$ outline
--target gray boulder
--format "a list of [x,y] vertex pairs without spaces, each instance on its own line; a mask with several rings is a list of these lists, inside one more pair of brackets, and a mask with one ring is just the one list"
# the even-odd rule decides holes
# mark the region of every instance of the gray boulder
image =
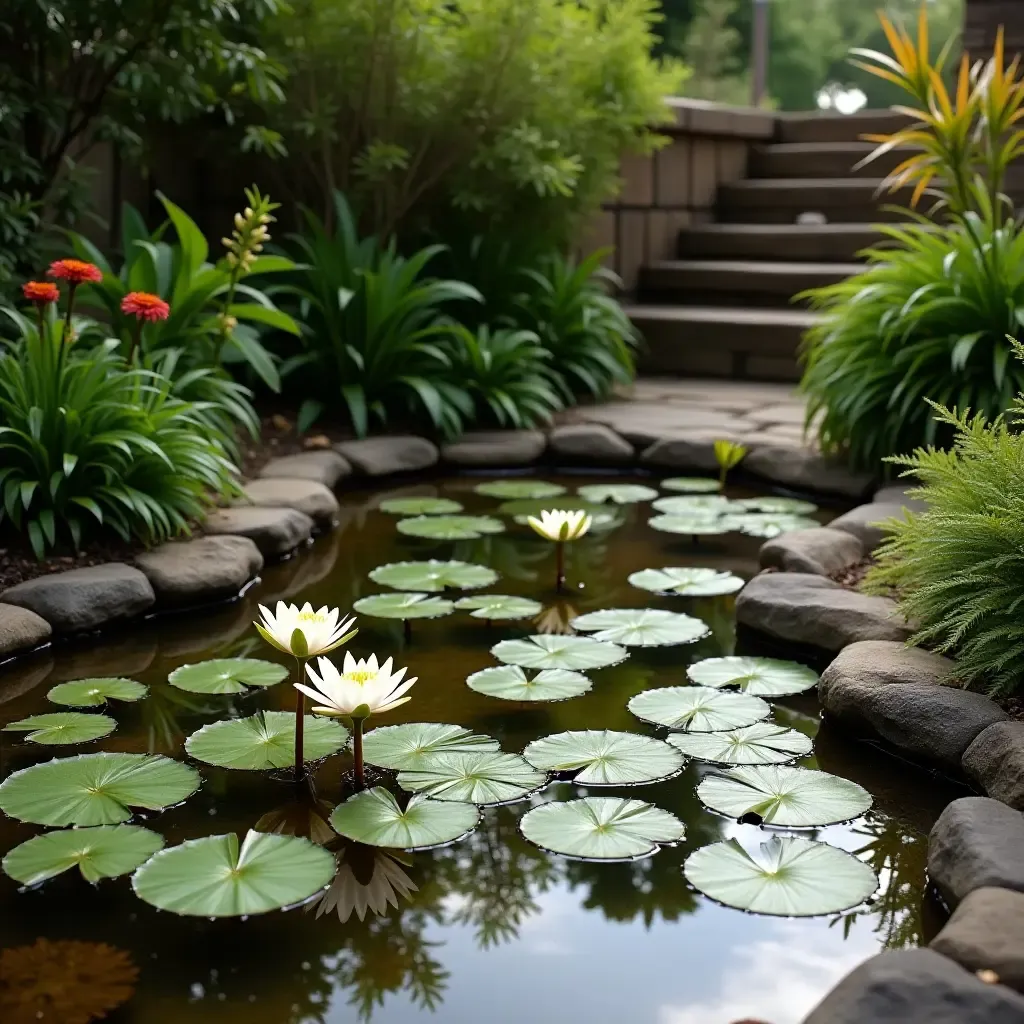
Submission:
[[735,431],[720,431],[705,429],[695,429],[691,431],[681,431],[670,436],[660,438],[642,452],[641,460],[644,464],[659,468],[710,472],[719,470],[714,450],[714,441],[721,439],[742,443],[746,438]]
[[963,769],[969,778],[980,786],[986,794],[1020,811],[1024,811],[1024,721],[1002,721],[989,726],[978,735],[964,754],[962,762]]
[[909,496],[909,492],[916,490],[919,485],[909,482],[887,485],[877,490],[872,499],[873,502],[883,504],[897,504],[906,509],[916,512],[927,511],[928,503],[919,498]]
[[844,570],[860,562],[863,557],[863,547],[856,537],[844,532],[822,527],[787,532],[766,542],[760,549],[760,564],[762,568],[775,568],[798,573],[808,573],[825,576]]
[[829,528],[846,532],[860,539],[866,552],[873,552],[886,537],[888,533],[878,524],[891,518],[904,519],[904,508],[900,503],[876,502],[861,505],[829,522]]
[[375,477],[430,468],[438,462],[439,454],[437,447],[426,439],[416,436],[384,436],[341,442],[334,446],[334,450],[345,458],[359,474]]
[[339,504],[333,492],[323,484],[312,480],[289,478],[265,478],[251,481],[244,486],[244,495],[235,502],[236,507],[247,506],[294,509],[305,514],[321,525],[328,525],[336,521],[339,511]]
[[808,573],[768,572],[754,577],[739,594],[736,605],[737,621],[779,639],[807,644],[835,652],[860,640],[876,639],[902,641],[910,637],[911,631],[898,613],[896,604],[890,599],[862,594],[844,587],[826,578]]
[[0,659],[34,648],[48,641],[52,634],[52,628],[46,620],[31,610],[13,605],[0,604]]
[[1024,1019],[1024,998],[1004,986],[987,984],[936,952],[922,949],[910,949],[883,953],[868,960],[843,979],[805,1019],[804,1024],[1020,1024]]
[[205,533],[213,536],[234,535],[251,538],[264,557],[279,557],[289,553],[310,539],[314,526],[313,520],[303,513],[291,508],[269,508],[249,506],[216,510],[210,514],[204,524]]
[[875,481],[870,475],[854,473],[841,462],[828,459],[804,447],[766,445],[755,447],[743,462],[744,469],[774,482],[801,490],[832,493],[853,498],[861,498],[870,493]]
[[455,465],[473,467],[519,466],[533,463],[543,455],[546,445],[545,435],[539,430],[501,430],[497,431],[478,431],[465,433],[455,441],[442,445],[441,456],[444,461]]
[[227,535],[202,537],[182,542],[167,543],[138,556],[134,563],[145,573],[153,588],[158,604],[165,606],[184,606],[218,601],[236,596],[246,584],[258,574],[263,566],[263,558],[255,543],[248,537]]
[[270,460],[259,473],[260,478],[288,478],[312,480],[334,490],[340,481],[351,474],[352,468],[345,458],[333,450],[305,452],[284,456]]
[[4,591],[0,598],[3,603],[29,609],[48,622],[55,633],[62,634],[94,630],[112,623],[133,618],[149,609],[155,602],[154,592],[146,576],[136,568],[120,563],[111,563],[103,565],[76,569],[41,577],[21,583]]
[[951,802],[937,819],[929,835],[927,868],[929,876],[950,906],[956,906],[972,892],[989,886],[1024,892],[1024,815],[999,801],[985,797],[965,797]]
[[575,462],[605,465],[619,465],[631,462],[636,454],[632,444],[608,426],[598,423],[574,423],[555,427],[548,436],[548,449],[555,457]]

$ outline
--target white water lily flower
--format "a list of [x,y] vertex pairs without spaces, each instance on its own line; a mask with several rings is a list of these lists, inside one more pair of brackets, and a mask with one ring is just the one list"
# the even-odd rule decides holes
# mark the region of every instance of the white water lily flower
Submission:
[[527,520],[532,529],[542,537],[555,542],[564,542],[577,540],[589,532],[593,519],[591,515],[581,510],[577,511],[556,509],[542,511],[539,518],[530,516]]
[[295,687],[314,701],[312,712],[335,717],[350,716],[364,705],[366,709],[361,718],[391,710],[412,699],[404,695],[416,681],[417,677],[403,681],[407,668],[392,672],[392,659],[388,658],[382,665],[378,665],[376,655],[356,661],[347,651],[341,672],[328,658],[320,657],[317,663],[320,674],[316,673],[311,665],[307,665],[307,674],[316,688],[311,688],[296,682]]
[[307,601],[301,608],[279,601],[274,614],[264,605],[259,606],[263,622],[253,622],[261,636],[280,651],[299,657],[308,657],[326,654],[351,639],[357,631],[351,628],[355,622],[355,617],[339,622],[340,609],[329,609],[325,606],[315,611]]

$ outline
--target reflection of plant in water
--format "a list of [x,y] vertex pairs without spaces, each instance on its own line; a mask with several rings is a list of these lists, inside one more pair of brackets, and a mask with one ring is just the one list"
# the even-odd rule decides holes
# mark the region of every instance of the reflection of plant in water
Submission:
[[579,614],[570,603],[564,600],[558,600],[547,607],[532,621],[538,634],[569,635],[575,633],[570,624]]
[[545,549],[524,539],[507,534],[490,534],[476,539],[456,542],[453,549],[452,558],[474,564],[484,565],[496,571],[501,579],[531,582],[536,580],[538,574],[535,567],[546,560],[548,553]]
[[712,632],[712,637],[701,643],[713,645],[717,656],[728,656],[734,654],[736,643],[735,599],[733,595],[725,595],[720,597],[702,598],[694,601],[690,613],[705,622]]
[[331,886],[317,899],[305,907],[307,911],[316,908],[316,918],[335,911],[341,923],[345,923],[354,912],[360,921],[364,921],[368,910],[379,916],[384,916],[389,905],[398,909],[401,902],[419,889],[402,867],[411,865],[412,859],[409,855],[364,845],[344,839],[341,848],[336,852],[337,872]]
[[318,845],[328,845],[339,838],[328,821],[334,805],[330,802],[317,797],[310,780],[306,780],[305,784],[298,787],[299,792],[296,798],[264,814],[253,827],[255,831],[260,832],[299,836],[310,840]]
[[147,731],[147,750],[151,753],[173,753],[179,749],[185,738],[185,732],[179,722],[179,716],[184,714],[195,716],[223,715],[226,711],[225,702],[198,696],[166,684],[152,685],[146,699],[140,703],[142,718]]

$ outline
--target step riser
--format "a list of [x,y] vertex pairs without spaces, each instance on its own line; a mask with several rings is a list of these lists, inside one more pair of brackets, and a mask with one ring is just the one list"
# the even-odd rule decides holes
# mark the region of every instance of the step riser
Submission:
[[[816,201],[813,196],[808,196],[805,202],[794,203],[777,202],[773,204],[740,206],[724,203],[718,207],[718,220],[725,223],[748,224],[796,224],[803,213],[816,213],[824,215],[829,223],[888,223],[905,220],[905,215],[899,210],[889,211],[870,204],[847,205],[841,204],[832,205]],[[787,258],[793,258],[787,253]]]
[[887,111],[878,111],[848,116],[824,116],[811,114],[780,118],[777,141],[781,143],[835,143],[859,141],[864,134],[886,134],[891,133],[910,123],[909,118]]
[[653,304],[661,304],[686,307],[715,305],[735,309],[762,309],[777,310],[809,308],[807,303],[795,301],[792,296],[787,296],[748,291],[724,291],[701,290],[671,291],[644,288],[638,285],[637,301]]
[[854,169],[866,154],[862,152],[839,152],[828,150],[806,153],[762,149],[754,151],[751,156],[749,172],[751,177],[774,179],[799,178],[844,178],[851,177],[874,178],[884,177],[897,167],[907,155],[900,151],[892,151],[859,169]]
[[837,235],[821,232],[791,235],[787,234],[730,234],[694,227],[681,231],[677,250],[680,258],[710,258],[767,260],[783,258],[796,261],[845,262],[856,260],[858,251],[882,241],[882,236],[868,227],[854,234],[848,233]]
[[792,296],[805,290],[841,282],[849,276],[846,270],[838,267],[834,272],[796,273],[745,273],[708,269],[694,270],[655,266],[641,268],[639,288],[645,292],[671,296],[694,292],[718,296],[706,304],[715,306],[731,295],[745,293],[765,298],[774,297],[786,304]]

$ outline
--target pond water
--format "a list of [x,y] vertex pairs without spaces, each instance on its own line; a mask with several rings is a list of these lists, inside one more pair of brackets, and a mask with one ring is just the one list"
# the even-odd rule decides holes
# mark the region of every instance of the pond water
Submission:
[[[768,831],[703,810],[694,790],[709,765],[692,760],[670,780],[623,790],[595,790],[558,780],[527,802],[485,809],[480,826],[461,842],[427,852],[394,855],[351,846],[325,901],[247,920],[182,917],[158,911],[134,896],[127,876],[91,886],[71,871],[29,891],[0,876],[0,949],[30,944],[40,937],[108,944],[128,952],[139,971],[133,996],[107,1019],[134,1024],[242,1024],[338,1024],[355,1020],[407,1024],[434,1019],[452,1024],[630,1020],[642,1024],[725,1024],[746,1017],[793,1024],[846,972],[879,949],[922,942],[926,832],[952,794],[939,780],[821,727],[812,693],[773,701],[773,720],[815,738],[813,753],[799,762],[858,782],[873,794],[874,807],[855,821],[800,833],[857,854],[879,872],[881,887],[871,902],[853,911],[806,919],[760,916],[720,906],[693,890],[681,866],[691,851],[731,836],[754,846]],[[119,728],[103,740],[81,747],[44,747],[0,734],[0,777],[53,757],[96,750],[158,752],[185,760],[184,739],[208,721],[293,706],[293,690],[286,684],[237,697],[192,695],[166,684],[172,669],[207,658],[247,656],[285,662],[251,628],[258,602],[304,601],[348,608],[360,597],[386,590],[366,577],[375,566],[406,559],[455,558],[489,566],[501,575],[490,591],[534,597],[545,605],[540,621],[489,624],[462,613],[416,624],[407,642],[400,622],[361,616],[352,654],[390,656],[419,678],[408,704],[369,723],[454,722],[495,738],[510,752],[551,733],[587,728],[665,735],[629,714],[627,700],[646,689],[684,683],[688,663],[750,649],[734,626],[734,598],[663,598],[628,585],[629,573],[666,566],[709,566],[748,578],[757,571],[758,539],[734,533],[695,539],[651,530],[648,503],[615,509],[619,524],[568,547],[566,594],[553,593],[553,548],[505,516],[509,531],[473,541],[434,541],[399,535],[395,517],[377,510],[380,494],[356,492],[344,499],[340,527],[299,557],[274,567],[240,601],[213,610],[150,621],[121,634],[81,642],[0,668],[0,725],[56,709],[44,695],[58,681],[101,676],[128,676],[151,687],[142,702],[107,705]],[[591,672],[592,691],[564,702],[525,704],[488,697],[466,687],[467,675],[496,663],[488,651],[499,640],[564,629],[571,616],[598,609],[645,606],[686,612],[707,621],[712,634],[692,645],[633,649],[623,663]],[[283,777],[198,765],[205,783],[187,802],[144,821],[172,845],[191,838],[277,826],[302,832],[312,808],[326,815],[341,798],[348,754],[328,758],[315,771],[316,805]],[[630,863],[584,863],[544,852],[520,836],[516,823],[532,803],[589,794],[637,797],[675,814],[687,826],[684,842]],[[70,991],[61,1023],[90,1019],[90,1008],[103,1006],[107,954],[100,950],[82,973],[83,987]],[[461,477],[388,493],[452,497],[474,514],[494,513],[499,501],[472,493],[479,478]],[[44,830],[0,816],[0,854]],[[39,984],[57,985],[65,965],[41,962]],[[38,1019],[14,1005],[4,1024]],[[597,479],[574,477],[562,480],[570,488]]]

